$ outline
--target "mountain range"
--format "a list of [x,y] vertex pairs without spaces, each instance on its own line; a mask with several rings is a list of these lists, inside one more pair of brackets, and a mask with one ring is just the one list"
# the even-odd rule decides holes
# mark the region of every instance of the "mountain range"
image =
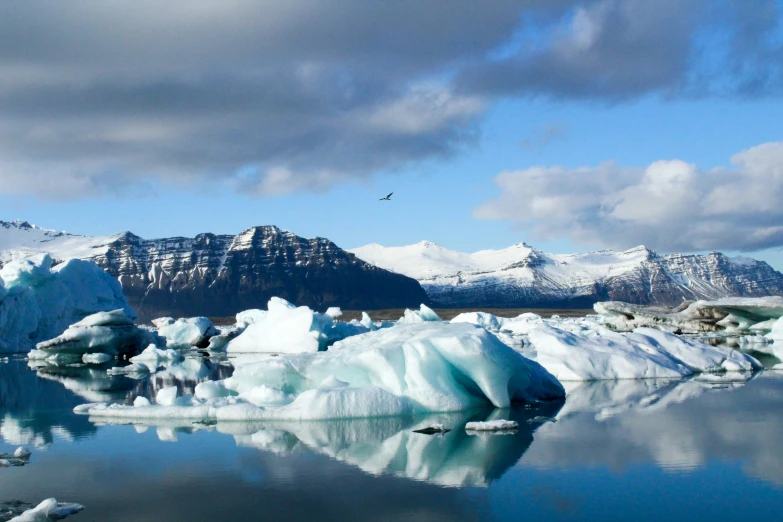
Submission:
[[420,285],[411,278],[376,267],[363,261],[324,238],[306,239],[273,226],[262,226],[250,228],[237,235],[200,234],[193,238],[178,237],[148,240],[129,232],[99,237],[82,236],[43,229],[20,221],[0,222],[0,263],[41,253],[49,253],[56,262],[71,258],[91,259],[119,280],[129,301],[141,318],[147,319],[162,316],[229,316],[249,308],[265,308],[270,297],[278,296],[300,305],[307,305],[317,309],[338,306],[348,309],[372,309],[416,306],[429,300]]
[[178,237],[146,240],[128,231],[110,236],[83,236],[43,229],[21,221],[0,222],[0,264],[39,253],[49,253],[56,262],[71,258],[91,259],[119,280],[129,301],[142,318],[201,315],[228,316],[249,308],[264,308],[270,296],[280,296],[294,303],[320,309],[336,305],[348,310],[412,307],[424,302],[438,307],[461,308],[591,307],[596,301],[617,300],[640,304],[678,305],[683,300],[744,296],[783,295],[783,275],[765,263],[744,257],[732,258],[716,252],[704,255],[686,254],[661,255],[643,246],[622,252],[603,251],[580,254],[548,254],[522,243],[500,250],[485,250],[473,253],[456,252],[426,241],[403,247],[386,247],[374,244],[346,251],[324,238],[307,239],[273,226],[252,227],[236,235],[200,234],[193,238]]
[[430,242],[424,241],[417,244],[403,247],[385,247],[373,244],[351,250],[358,257],[379,267],[412,277],[419,281],[434,304],[443,307],[591,307],[594,302],[613,300],[642,304],[679,305],[683,300],[710,299],[731,296],[752,297],[783,294],[783,276],[766,263],[745,257],[732,258],[717,252],[704,255],[684,254],[661,255],[643,246],[620,252],[608,250],[581,254],[548,254],[522,243],[500,250],[485,250],[473,253],[462,253],[447,249]]

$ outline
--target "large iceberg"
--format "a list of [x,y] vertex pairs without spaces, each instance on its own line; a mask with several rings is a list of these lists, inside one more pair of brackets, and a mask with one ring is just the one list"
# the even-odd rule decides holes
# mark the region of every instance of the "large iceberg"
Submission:
[[597,329],[580,334],[544,325],[530,331],[529,339],[536,352],[536,360],[560,380],[642,379],[647,378],[680,378],[702,372],[753,371],[763,367],[756,359],[739,351],[722,347],[714,347],[697,341],[686,339],[653,328],[640,328],[631,333],[622,334],[603,329]]
[[775,320],[783,317],[783,297],[772,296],[757,298],[724,298],[712,301],[703,300],[692,302],[686,302],[675,308],[670,308],[655,306],[642,306],[621,302],[599,302],[594,305],[595,310],[606,325],[617,331],[631,331],[640,327],[649,327],[680,334],[696,334],[708,332],[724,332],[730,334],[759,333],[763,334],[769,332]]
[[123,295],[120,284],[93,262],[73,259],[54,266],[50,256],[44,254],[21,260],[10,261],[0,269],[0,352],[28,352],[36,343],[50,339],[60,334],[70,325],[96,312],[123,309],[127,317],[135,319],[136,315]]
[[108,312],[101,312],[91,315],[72,325],[60,335],[50,340],[38,343],[36,349],[50,356],[56,354],[78,355],[81,362],[83,355],[100,353],[112,355],[127,354],[135,354],[142,346],[146,346],[155,340],[154,336],[149,332],[136,326],[123,309],[119,309]]
[[595,316],[580,318],[543,318],[535,314],[523,314],[515,318],[501,318],[482,312],[459,314],[452,322],[476,324],[494,332],[500,339],[539,363],[560,380],[569,381],[658,378],[680,378],[702,372],[753,371],[761,368],[761,364],[751,356],[726,347],[714,347],[692,339],[687,339],[658,329],[638,328],[631,332],[617,332],[599,323]]
[[564,389],[554,377],[538,364],[525,358],[485,330],[471,325],[425,322],[384,329],[340,341],[325,352],[272,357],[237,368],[232,377],[209,386],[202,386],[205,395],[193,397],[166,398],[167,405],[132,407],[120,405],[88,405],[77,410],[95,416],[134,418],[184,418],[201,421],[286,419],[302,420],[379,417],[435,412],[455,412],[483,406],[508,407],[512,401],[546,401],[564,398]]

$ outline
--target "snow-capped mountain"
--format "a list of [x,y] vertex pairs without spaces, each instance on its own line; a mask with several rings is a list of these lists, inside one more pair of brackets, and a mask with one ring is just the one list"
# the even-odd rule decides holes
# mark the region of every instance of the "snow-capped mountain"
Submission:
[[415,280],[368,264],[324,238],[306,239],[273,226],[252,227],[237,235],[200,234],[193,238],[180,237],[146,240],[129,232],[100,237],[82,236],[42,229],[21,221],[8,222],[0,221],[0,264],[13,259],[48,252],[56,262],[72,258],[91,259],[119,280],[130,303],[141,317],[148,318],[165,315],[182,316],[195,315],[228,316],[249,308],[265,308],[269,297],[279,296],[297,304],[315,307],[340,306],[344,308],[370,309],[415,306],[428,301],[425,293]]
[[615,300],[641,304],[659,304],[676,305],[685,300],[741,296],[783,295],[783,275],[770,267],[767,263],[747,258],[730,258],[718,252],[702,255],[670,254],[661,256],[643,246],[623,252],[605,251],[569,255],[544,253],[522,243],[500,250],[486,250],[473,253],[460,253],[426,241],[403,247],[385,247],[373,244],[351,250],[357,257],[375,265],[417,279],[435,305],[446,307],[590,307],[595,301]]

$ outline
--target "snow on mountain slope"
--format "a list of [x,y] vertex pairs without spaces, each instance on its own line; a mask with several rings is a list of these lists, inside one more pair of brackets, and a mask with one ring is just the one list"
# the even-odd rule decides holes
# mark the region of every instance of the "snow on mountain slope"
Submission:
[[712,299],[729,296],[752,296],[775,295],[783,293],[783,276],[764,263],[747,258],[733,260],[719,253],[704,255],[689,255],[675,254],[661,256],[643,246],[623,252],[603,251],[580,254],[546,254],[522,243],[500,250],[485,250],[474,253],[460,253],[425,241],[405,247],[385,247],[373,244],[351,250],[359,258],[375,265],[418,279],[433,302],[441,306],[466,307],[489,306],[497,307],[570,306],[589,306],[600,300],[619,300],[642,304],[678,304],[684,299]]
[[74,258],[81,259],[88,259],[107,252],[109,244],[120,235],[91,237],[75,235],[41,228],[23,221],[16,220],[11,222],[0,221],[0,260],[3,264],[15,259],[26,258],[33,254],[49,253],[53,258],[61,260]]
[[273,226],[252,227],[237,235],[200,234],[193,238],[178,237],[147,240],[128,232],[102,237],[81,236],[39,228],[22,221],[0,222],[0,264],[46,252],[57,262],[75,258],[92,260],[117,279],[134,309],[145,319],[167,315],[183,316],[194,315],[229,316],[243,310],[262,307],[274,295],[302,305],[323,308],[334,305],[349,308],[394,308],[418,305],[428,300],[425,292],[415,280],[368,264],[324,238],[307,239]]

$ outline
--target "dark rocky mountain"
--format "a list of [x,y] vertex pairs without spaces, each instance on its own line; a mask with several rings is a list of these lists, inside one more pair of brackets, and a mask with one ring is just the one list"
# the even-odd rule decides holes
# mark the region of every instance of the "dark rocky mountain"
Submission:
[[120,282],[129,301],[142,319],[166,315],[179,316],[207,315],[212,316],[229,316],[248,308],[265,308],[270,297],[279,296],[299,305],[305,305],[321,310],[331,305],[346,309],[369,309],[409,307],[428,302],[426,294],[417,281],[366,263],[324,238],[306,239],[273,226],[253,227],[235,236],[229,235],[200,234],[194,238],[179,237],[153,240],[146,240],[129,232],[107,237],[86,237],[45,230],[20,222],[0,222],[0,247],[4,261],[41,252],[48,252],[57,260],[75,257],[92,259]]

